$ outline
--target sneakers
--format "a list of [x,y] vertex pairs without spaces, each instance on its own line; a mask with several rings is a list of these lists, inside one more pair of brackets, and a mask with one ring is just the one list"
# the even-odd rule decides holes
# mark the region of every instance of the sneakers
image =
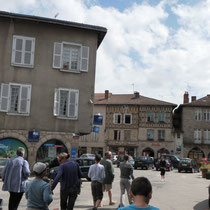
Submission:
[[97,210],[97,208],[95,207],[93,207],[92,210]]

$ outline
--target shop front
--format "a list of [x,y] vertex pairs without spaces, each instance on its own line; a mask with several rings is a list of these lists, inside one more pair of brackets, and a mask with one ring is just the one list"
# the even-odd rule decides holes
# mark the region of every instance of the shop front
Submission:
[[56,158],[58,154],[64,152],[68,153],[68,150],[65,145],[61,141],[54,139],[53,139],[45,142],[45,143],[41,145],[37,152],[36,162],[49,162]]
[[25,144],[19,140],[14,138],[4,138],[6,139],[1,139],[0,142],[0,158],[11,158],[16,157],[16,151],[18,147],[23,147],[25,150],[25,156],[24,156],[26,160],[28,157],[28,150]]

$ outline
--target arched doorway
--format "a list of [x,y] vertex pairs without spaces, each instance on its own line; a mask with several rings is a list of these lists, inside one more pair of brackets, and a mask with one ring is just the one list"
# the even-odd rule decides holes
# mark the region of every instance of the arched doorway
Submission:
[[25,149],[25,153],[24,158],[27,159],[28,155],[28,150],[25,144],[19,140],[14,138],[4,138],[6,139],[1,139],[0,142],[0,158],[11,158],[16,157],[16,151],[18,147],[23,147]]
[[189,158],[193,159],[198,160],[205,157],[205,155],[203,151],[198,147],[194,147],[194,148],[190,150],[188,154],[188,158]]
[[146,148],[142,151],[142,155],[145,156],[147,156],[154,157],[154,153],[153,149],[152,149],[148,147]]
[[158,159],[162,154],[169,154],[169,151],[167,149],[163,148],[162,148],[157,151],[157,155]]
[[63,152],[67,152],[68,154],[68,151],[65,145],[60,140],[52,139],[47,141],[43,144],[40,147],[37,152],[37,154],[36,161],[43,162],[49,162],[55,159],[59,153]]

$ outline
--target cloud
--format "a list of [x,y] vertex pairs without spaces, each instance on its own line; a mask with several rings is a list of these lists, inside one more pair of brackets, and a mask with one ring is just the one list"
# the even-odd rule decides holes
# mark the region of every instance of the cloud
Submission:
[[[122,11],[110,6],[105,8],[97,5],[97,1],[68,0],[47,0],[43,1],[39,0],[17,1],[7,2],[0,0],[3,10],[15,12],[25,12],[25,14],[29,14],[53,17],[59,12],[57,19],[63,19],[78,22],[102,26],[106,27],[108,32],[97,52],[96,79],[95,92],[103,92],[108,88],[110,92],[117,93],[132,93],[134,84],[134,89],[143,95],[179,104],[182,100],[184,92],[188,90],[191,95],[197,95],[198,98],[210,93],[209,81],[210,75],[210,61],[209,57],[210,45],[210,0],[203,0],[193,5],[180,4],[179,1],[162,1],[154,6],[147,3],[134,3],[128,8]],[[173,16],[177,18],[178,27],[174,28],[164,22],[170,18],[170,12],[171,11]],[[169,11],[166,7],[171,7]]]

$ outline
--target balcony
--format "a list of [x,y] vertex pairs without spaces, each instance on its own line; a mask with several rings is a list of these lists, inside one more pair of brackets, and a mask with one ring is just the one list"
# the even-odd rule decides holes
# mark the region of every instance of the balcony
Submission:
[[197,139],[195,139],[194,142],[196,144],[201,144],[201,140]]
[[206,144],[210,144],[210,140],[204,140],[203,143]]

